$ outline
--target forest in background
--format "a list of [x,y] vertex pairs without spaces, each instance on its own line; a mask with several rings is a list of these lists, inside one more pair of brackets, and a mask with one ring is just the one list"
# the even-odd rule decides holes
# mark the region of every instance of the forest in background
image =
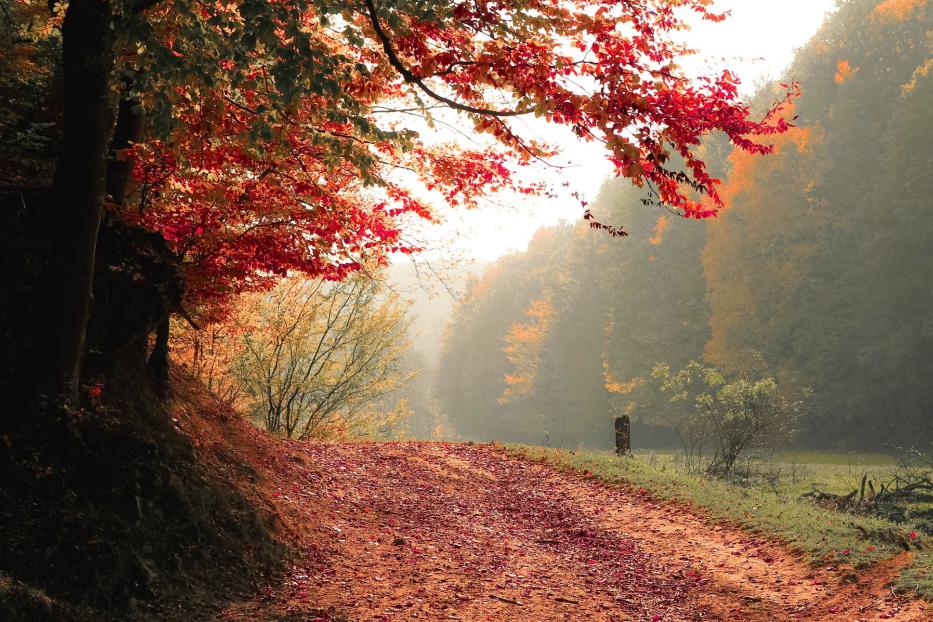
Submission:
[[[616,241],[581,222],[538,230],[526,252],[503,257],[472,282],[448,325],[435,377],[435,394],[453,432],[472,439],[499,439],[550,445],[604,447],[612,442],[612,418],[625,412],[634,419],[636,445],[671,446],[678,440],[657,425],[671,405],[650,374],[658,361],[677,369],[699,359],[734,376],[770,376],[791,396],[808,395],[806,411],[797,422],[797,444],[830,448],[880,448],[887,444],[920,446],[933,440],[933,264],[928,260],[933,230],[933,118],[931,17],[925,3],[912,0],[855,0],[841,4],[810,42],[800,49],[785,76],[804,85],[804,94],[796,103],[796,128],[776,139],[777,154],[756,159],[718,142],[707,142],[707,160],[726,177],[721,191],[729,207],[714,220],[688,221],[643,204],[644,193],[623,179],[608,181],[592,209],[602,221],[623,224],[632,236]],[[763,88],[754,103],[762,109],[776,98],[774,90]]]

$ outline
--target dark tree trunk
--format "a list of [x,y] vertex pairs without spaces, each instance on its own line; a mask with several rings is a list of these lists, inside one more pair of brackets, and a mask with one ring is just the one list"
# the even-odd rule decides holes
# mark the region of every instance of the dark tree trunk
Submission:
[[148,368],[153,377],[159,397],[165,397],[168,385],[169,375],[169,346],[170,324],[170,316],[166,315],[163,321],[157,326],[155,344],[148,360]]
[[121,157],[120,151],[140,141],[143,135],[144,119],[138,100],[131,95],[132,84],[130,80],[126,78],[123,85],[124,91],[120,101],[109,154],[106,182],[106,192],[115,204],[123,204],[130,192],[130,184],[132,173],[132,161]]
[[630,419],[628,415],[623,415],[620,417],[615,418],[615,446],[617,455],[627,455],[631,453],[631,430]]
[[108,152],[113,132],[114,113],[112,81],[114,64],[114,36],[112,26],[112,10],[109,0],[73,0],[68,6],[62,26],[64,115],[63,139],[48,208],[49,224],[54,243],[45,303],[51,319],[45,327],[47,348],[42,362],[47,392],[54,396],[60,395],[70,402],[76,399],[81,362],[90,310],[97,237],[103,208]]

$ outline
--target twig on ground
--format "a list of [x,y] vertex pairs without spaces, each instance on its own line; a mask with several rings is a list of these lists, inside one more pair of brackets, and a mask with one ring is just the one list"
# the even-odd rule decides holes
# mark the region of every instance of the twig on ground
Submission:
[[555,601],[565,603],[574,604],[578,604],[581,602],[578,600],[576,600],[559,596],[554,598]]
[[506,603],[521,606],[524,604],[519,601],[499,596],[494,594],[490,594],[490,598]]

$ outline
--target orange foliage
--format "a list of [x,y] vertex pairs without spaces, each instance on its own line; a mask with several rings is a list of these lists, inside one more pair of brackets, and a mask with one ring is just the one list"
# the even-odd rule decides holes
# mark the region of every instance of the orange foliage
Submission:
[[604,387],[608,392],[616,394],[626,394],[632,392],[647,382],[642,378],[634,378],[627,382],[624,382],[614,376],[609,368],[608,362],[604,360],[603,365]]
[[505,355],[518,373],[505,375],[507,387],[499,400],[504,404],[515,398],[526,396],[533,392],[537,371],[538,361],[544,341],[549,331],[554,312],[552,305],[546,300],[533,300],[524,314],[532,321],[530,323],[514,323],[505,339],[507,345],[504,349]]
[[916,8],[926,6],[927,0],[885,0],[877,5],[873,11],[872,15],[877,18],[887,20],[906,20]]
[[916,68],[913,73],[910,81],[902,86],[901,93],[905,96],[909,94],[917,85],[919,80],[928,76],[933,68],[933,58],[928,58],[924,63]]
[[[809,192],[820,175],[819,156],[811,153],[820,144],[818,128],[794,128],[776,140],[775,156],[764,161],[754,161],[736,151],[730,156],[731,172],[721,192],[729,207],[710,228],[708,242],[702,256],[712,313],[710,320],[711,339],[706,344],[704,358],[728,369],[740,367],[747,362],[743,359],[756,347],[761,334],[769,334],[769,325],[782,320],[781,303],[791,299],[810,267],[817,249],[814,244],[796,241],[793,252],[762,252],[792,235],[789,223],[813,229],[830,226],[825,215],[811,204]],[[760,303],[762,283],[766,281],[772,294],[767,304]],[[800,182],[788,188],[786,179],[796,179]]]
[[834,78],[836,84],[843,84],[858,71],[857,67],[853,68],[847,60],[840,60],[837,64],[837,71]]
[[241,355],[245,348],[243,339],[244,327],[236,323],[232,317],[226,317],[221,321],[215,322],[197,330],[187,324],[174,324],[172,328],[171,350],[170,352],[173,362],[196,378],[221,401],[240,408],[246,408],[240,383],[236,381],[233,371],[233,362]]
[[[739,150],[734,150],[729,159],[731,170],[728,180],[724,185],[721,191],[721,196],[725,199],[725,203],[729,205],[740,195],[754,187],[754,177],[762,170],[767,170],[768,165],[761,166],[752,158]],[[793,127],[786,133],[773,140],[775,160],[788,147],[793,146],[797,152],[803,154],[809,151],[812,138],[812,128]]]
[[665,233],[670,226],[671,220],[669,217],[663,215],[658,218],[652,234],[655,234],[648,240],[651,245],[656,246],[660,245],[663,241]]

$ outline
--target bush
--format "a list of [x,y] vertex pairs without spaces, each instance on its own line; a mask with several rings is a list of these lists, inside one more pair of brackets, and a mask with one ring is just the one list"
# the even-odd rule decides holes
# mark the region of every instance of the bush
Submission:
[[[739,458],[748,450],[774,447],[787,442],[793,434],[796,422],[800,419],[808,396],[794,401],[782,393],[777,381],[772,377],[741,377],[728,381],[723,373],[716,368],[692,361],[679,371],[673,372],[669,366],[661,363],[655,365],[652,376],[661,392],[670,396],[671,407],[657,416],[658,422],[668,425],[676,431],[681,440],[685,458],[689,465],[705,470],[708,474],[723,477],[731,474]],[[703,455],[707,448],[713,452],[704,466]]]

